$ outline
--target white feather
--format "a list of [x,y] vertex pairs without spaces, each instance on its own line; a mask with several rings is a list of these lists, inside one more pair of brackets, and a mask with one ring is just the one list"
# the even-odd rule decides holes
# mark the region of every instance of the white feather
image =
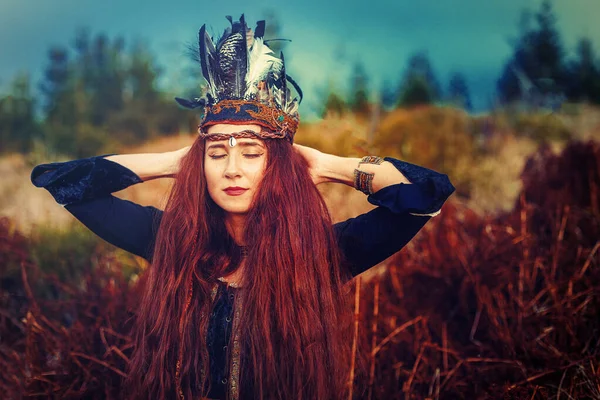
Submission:
[[272,100],[282,109],[284,109],[285,105],[282,105],[280,100],[282,97],[282,91],[278,88],[274,86],[270,87],[272,95]]
[[247,98],[258,91],[257,84],[266,77],[269,71],[279,71],[282,66],[281,60],[273,55],[273,51],[263,43],[263,38],[256,38],[253,43],[248,59],[249,64],[246,76],[246,91],[244,96]]
[[288,104],[286,109],[285,112],[290,115],[296,114],[298,111],[298,103],[297,98],[294,98],[291,103]]

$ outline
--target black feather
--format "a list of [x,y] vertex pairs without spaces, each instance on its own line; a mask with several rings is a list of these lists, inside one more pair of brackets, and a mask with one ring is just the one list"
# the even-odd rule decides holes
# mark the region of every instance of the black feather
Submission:
[[205,25],[203,25],[199,32],[199,50],[200,62],[203,76],[210,85],[216,86],[220,86],[221,82],[218,69],[217,58],[217,53],[212,40],[207,33]]
[[254,34],[254,38],[260,38],[264,37],[265,31],[265,21],[263,20],[257,22]]
[[216,47],[217,52],[219,52],[223,44],[232,33],[233,25],[233,21],[231,16],[226,16],[226,17],[230,23],[231,26],[226,28],[225,29],[222,35],[217,42]]
[[237,72],[236,77],[236,84],[239,92],[239,96],[242,97],[246,90],[246,84],[245,80],[247,71],[249,67],[248,56],[247,33],[247,27],[243,13],[240,18],[240,28],[242,35],[243,50],[240,49]]
[[233,22],[232,23],[232,33],[241,32],[245,27],[244,14],[242,14],[239,21]]
[[203,106],[205,105],[205,101],[202,99],[193,100],[193,101],[177,97],[175,97],[176,102],[182,106],[186,108],[192,109]]
[[246,28],[243,14],[239,22],[234,23],[230,32],[222,37],[220,41],[220,46],[218,46],[218,64],[222,81],[222,88],[220,98],[241,98],[245,91],[245,79],[247,68],[248,59],[246,37]]
[[279,78],[278,86],[279,88],[282,92],[281,96],[282,96],[280,103],[281,107],[285,109],[285,108],[287,104],[287,95],[286,76],[285,67],[284,56],[282,52],[280,52],[280,60],[281,58],[282,65]]
[[300,96],[299,102],[300,104],[303,98],[303,93],[299,86],[290,76],[286,75],[286,79],[292,84]]

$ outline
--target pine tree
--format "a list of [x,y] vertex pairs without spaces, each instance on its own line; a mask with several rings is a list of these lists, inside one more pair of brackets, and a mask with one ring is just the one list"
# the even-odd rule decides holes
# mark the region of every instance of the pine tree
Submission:
[[71,127],[75,127],[74,113],[72,112],[74,105],[74,97],[73,93],[74,87],[74,81],[69,63],[68,50],[63,47],[56,46],[51,48],[48,53],[48,65],[44,72],[44,79],[40,85],[40,90],[45,98],[45,102],[43,106],[46,116],[46,122],[51,124],[55,123]]
[[125,76],[124,49],[125,45],[123,39],[119,37],[111,42],[105,34],[98,34],[91,41],[89,49],[89,56],[91,59],[90,71],[82,71],[82,76],[89,76],[89,80],[85,82],[86,89],[91,97],[90,123],[95,126],[101,126],[107,122],[111,114],[120,110],[123,108],[123,97]]
[[548,99],[560,95],[564,89],[565,83],[564,51],[560,34],[556,26],[556,20],[550,0],[544,0],[539,10],[535,15],[535,28],[531,26],[528,12],[523,13],[521,19],[521,30],[518,38],[513,45],[514,49],[512,57],[508,60],[497,83],[497,87],[500,100],[505,103],[521,100],[527,103],[542,104]]
[[35,117],[35,102],[31,93],[30,77],[25,74],[20,74],[15,77],[11,84],[10,92],[6,95],[0,98],[0,150],[3,152],[27,152],[32,149],[33,140],[40,135],[40,129]]
[[60,46],[53,46],[48,53],[48,65],[45,70],[43,79],[40,84],[41,92],[45,99],[43,107],[45,118],[42,128],[45,146],[53,153],[73,155],[77,154],[77,144],[75,140],[78,127],[86,117],[82,114],[85,107],[85,95],[82,87],[78,82],[75,76],[75,72],[69,58],[68,48]]
[[441,95],[440,86],[434,72],[429,58],[425,52],[419,52],[410,57],[408,64],[399,88],[399,106],[411,106],[425,104],[429,104],[439,100]]
[[349,102],[349,108],[355,113],[363,115],[368,114],[369,110],[368,81],[367,75],[363,65],[359,62],[357,62],[354,67],[351,79]]
[[533,71],[526,71],[532,73],[532,78],[552,79],[559,85],[563,83],[564,73],[564,52],[560,35],[556,26],[556,18],[554,14],[550,0],[544,0],[539,11],[536,15],[536,20],[539,27],[534,37],[535,43],[534,51],[536,65]]
[[136,42],[126,54],[128,62],[123,68],[124,84],[124,92],[123,96],[124,106],[120,111],[112,113],[107,127],[112,131],[121,133],[120,141],[135,143],[144,140],[157,134],[167,134],[178,132],[181,123],[195,116],[188,111],[178,108],[172,100],[166,100],[156,87],[156,82],[161,71],[156,65],[144,42]]
[[391,108],[397,105],[398,99],[398,91],[396,86],[387,80],[386,79],[382,85],[381,94],[381,99],[383,107],[387,108]]
[[472,105],[468,85],[466,79],[464,75],[456,71],[451,77],[449,82],[448,91],[448,100],[453,104],[466,110],[472,110]]
[[600,104],[600,70],[597,64],[592,42],[589,38],[583,38],[579,40],[577,48],[577,58],[569,64],[568,73],[568,96],[571,101],[583,101]]
[[345,114],[347,106],[343,98],[339,95],[332,89],[327,96],[325,103],[323,107],[323,111],[321,113],[321,117],[324,118],[329,115],[341,116]]

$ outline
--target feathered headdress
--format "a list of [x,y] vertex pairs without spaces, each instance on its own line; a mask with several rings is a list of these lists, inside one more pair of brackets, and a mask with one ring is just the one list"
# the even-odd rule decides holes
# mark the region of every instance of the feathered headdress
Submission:
[[[237,124],[256,124],[265,128],[258,136],[269,138],[284,138],[292,142],[299,122],[298,105],[302,98],[302,92],[296,83],[286,75],[283,54],[277,57],[264,41],[265,21],[258,21],[254,33],[248,29],[242,14],[239,21],[234,22],[230,16],[226,16],[231,24],[217,42],[216,47],[203,25],[199,32],[199,58],[203,76],[207,83],[206,91],[203,96],[192,100],[176,98],[178,103],[187,108],[204,107],[204,116],[199,127],[199,134],[212,139],[226,138],[231,135],[207,134],[206,127],[220,123]],[[288,82],[296,89],[300,98],[292,97]]]

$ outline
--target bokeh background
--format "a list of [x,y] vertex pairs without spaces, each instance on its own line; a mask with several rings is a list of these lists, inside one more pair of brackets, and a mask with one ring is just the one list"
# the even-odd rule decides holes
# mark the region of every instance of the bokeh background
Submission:
[[[600,346],[598,249],[600,241],[600,26],[597,22],[600,6],[595,0],[478,2],[472,1],[269,2],[102,2],[59,0],[53,2],[0,0],[0,372],[0,388],[10,399],[37,393],[39,397],[119,398],[120,382],[131,350],[128,327],[146,262],[108,244],[89,232],[43,190],[34,187],[28,178],[34,165],[113,153],[142,153],[171,151],[192,144],[199,118],[198,113],[178,108],[173,97],[195,97],[203,85],[199,66],[190,55],[202,23],[217,38],[228,24],[224,16],[244,14],[251,27],[257,19],[267,19],[267,36],[276,51],[284,51],[287,71],[305,91],[297,142],[343,157],[376,154],[396,157],[447,174],[458,189],[442,210],[403,251],[357,278],[351,287],[357,319],[356,350],[368,359],[366,371],[357,370],[351,382],[354,398],[600,398]],[[321,188],[335,222],[372,209],[361,192],[332,183]],[[173,181],[160,179],[129,187],[116,195],[144,205],[163,206]]]

